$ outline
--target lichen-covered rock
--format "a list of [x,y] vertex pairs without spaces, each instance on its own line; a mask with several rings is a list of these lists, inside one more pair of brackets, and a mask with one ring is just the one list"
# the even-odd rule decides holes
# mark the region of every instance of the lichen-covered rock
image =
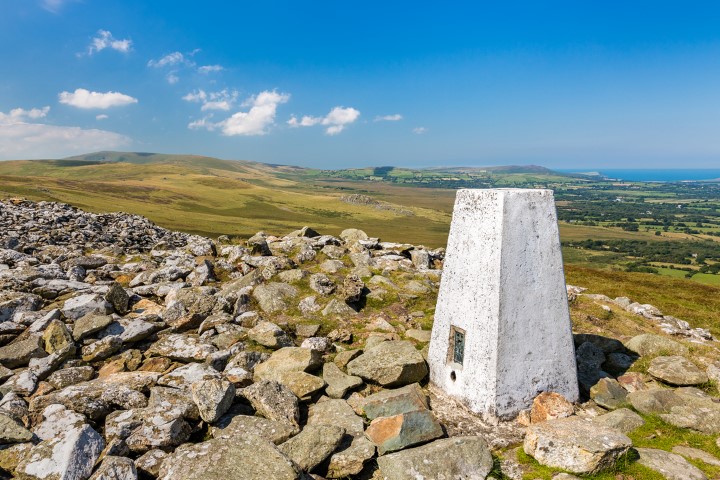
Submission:
[[270,442],[255,436],[249,435],[243,438],[219,438],[196,444],[184,445],[177,449],[164,460],[158,476],[158,480],[226,480],[236,478],[247,480],[299,480],[300,470]]
[[418,382],[424,379],[428,372],[427,364],[421,354],[410,341],[388,341],[366,351],[361,355],[348,363],[347,368],[349,374],[358,376],[368,381],[374,382],[386,387],[396,387]]
[[610,410],[621,407],[626,402],[627,392],[615,379],[603,378],[590,389],[590,397],[599,405]]
[[345,400],[339,399],[335,399],[321,398],[318,402],[310,406],[308,414],[307,425],[333,425],[343,428],[347,434],[355,437],[363,435],[364,429],[364,424],[362,418],[356,414],[352,407]]
[[25,480],[33,479],[54,480],[86,480],[90,475],[96,461],[105,445],[101,436],[89,425],[84,424],[66,429],[54,438],[42,441],[32,448],[29,454],[18,466],[15,471],[18,478]]
[[281,311],[288,308],[290,299],[294,298],[298,294],[298,290],[294,287],[285,283],[271,282],[271,283],[259,285],[254,289],[252,294],[258,303],[263,312],[270,313]]
[[154,449],[146,452],[135,460],[136,471],[145,476],[148,476],[155,479],[159,474],[162,463],[168,455],[165,451],[158,449]]
[[130,458],[118,456],[106,456],[103,460],[101,464],[89,480],[137,480],[138,474],[134,462]]
[[543,392],[536,396],[531,407],[530,414],[530,421],[533,423],[540,423],[549,420],[568,417],[574,414],[574,407],[567,399],[560,394],[555,392]]
[[687,355],[688,351],[687,347],[675,341],[663,336],[654,334],[642,334],[634,337],[625,343],[627,349],[642,356],[646,356],[662,354]]
[[456,437],[438,440],[425,445],[382,456],[378,458],[381,479],[394,480],[441,479],[441,478],[452,479],[484,480],[493,468],[493,460],[487,444],[483,438],[478,436],[470,437]]
[[108,336],[82,348],[82,359],[86,362],[91,362],[99,360],[103,360],[109,357],[122,348],[122,339],[118,336]]
[[200,417],[207,423],[214,423],[229,409],[233,402],[235,397],[235,386],[231,383],[223,380],[215,379],[210,379],[193,383],[191,388],[192,392],[192,397],[198,408]]
[[659,473],[668,480],[707,480],[707,476],[699,469],[679,455],[669,452],[663,450],[647,448],[636,448],[639,455],[638,463],[646,467]]
[[176,360],[187,362],[198,361],[203,361],[208,356],[217,351],[217,347],[201,342],[197,337],[184,334],[170,334],[162,337],[149,348],[147,352],[148,356],[152,355],[163,356]]
[[264,380],[240,390],[240,395],[247,399],[259,415],[271,420],[288,422],[294,427],[299,429],[299,423],[300,415],[298,399],[296,395],[287,387],[277,382]]
[[679,356],[661,356],[653,359],[648,368],[648,373],[657,379],[669,384],[679,386],[698,385],[708,382],[708,376],[694,364],[686,358]]
[[112,307],[101,295],[95,294],[84,294],[69,299],[65,301],[62,310],[63,315],[69,319],[76,320],[86,315],[93,313],[104,315],[111,313]]
[[347,375],[339,369],[335,363],[328,362],[323,365],[323,380],[327,383],[326,394],[331,398],[343,398],[347,392],[364,384],[361,378],[357,376]]
[[0,444],[7,444],[27,442],[33,438],[33,434],[15,419],[5,414],[0,413]]
[[645,424],[645,422],[640,415],[626,408],[621,408],[594,418],[594,422],[595,422],[614,429],[626,434],[640,427]]
[[619,458],[627,452],[632,445],[631,441],[628,437],[616,430],[601,425],[590,420],[576,417],[570,417],[551,420],[528,427],[523,446],[525,453],[531,456],[544,465],[569,471],[574,473],[591,474],[613,467]]
[[41,335],[34,335],[27,339],[18,341],[5,346],[0,347],[0,364],[8,368],[15,368],[27,365],[31,358],[41,358],[46,356],[47,354],[43,348]]
[[279,348],[292,346],[293,342],[281,328],[270,322],[265,321],[259,323],[248,332],[248,338],[261,345],[271,348]]
[[216,422],[211,430],[212,438],[243,438],[247,436],[256,436],[268,440],[277,445],[283,443],[295,434],[297,430],[288,421],[276,421],[267,419],[262,417],[245,415],[231,415],[229,414],[222,417]]
[[339,446],[345,432],[341,427],[326,425],[308,425],[297,435],[288,440],[279,446],[279,450],[300,467],[303,471],[310,471],[329,457],[335,450]]
[[[376,449],[373,443],[363,436],[352,437],[347,446],[340,445],[335,453],[331,455],[328,465],[327,478],[342,479],[360,473],[363,469],[366,463],[375,456]],[[344,438],[343,443],[348,442]]]
[[74,324],[73,329],[73,336],[75,340],[80,340],[102,330],[108,326],[113,322],[113,318],[108,315],[102,315],[94,313],[90,313],[77,319]]

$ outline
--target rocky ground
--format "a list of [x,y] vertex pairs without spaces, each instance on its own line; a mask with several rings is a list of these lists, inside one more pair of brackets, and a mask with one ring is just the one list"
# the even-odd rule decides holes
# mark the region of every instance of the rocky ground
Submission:
[[591,333],[575,334],[579,378],[585,401],[574,405],[553,392],[542,393],[516,421],[489,426],[427,385],[426,351],[444,252],[411,245],[381,242],[354,228],[334,237],[305,228],[280,237],[259,233],[242,244],[167,231],[141,217],[125,214],[95,215],[62,204],[14,200],[0,203],[0,470],[6,478],[37,479],[323,479],[496,479],[540,475],[573,478],[568,472],[593,475],[631,462],[666,478],[709,479],[720,463],[713,452],[681,439],[669,449],[635,448],[631,436],[652,417],[684,430],[709,437],[720,434],[720,404],[711,385],[720,378],[720,366],[711,355],[697,355],[715,348],[712,336],[650,306],[569,289],[571,302],[589,304],[603,311],[633,316],[649,326],[645,332],[622,341]]

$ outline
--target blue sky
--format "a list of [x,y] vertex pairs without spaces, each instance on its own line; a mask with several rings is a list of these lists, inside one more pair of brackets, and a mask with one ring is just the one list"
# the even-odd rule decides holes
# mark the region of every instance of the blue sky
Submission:
[[0,0],[0,159],[61,157],[105,149],[195,154],[324,168],[388,165],[403,166],[537,164],[555,168],[627,168],[720,167],[720,5],[715,2],[410,2],[266,1],[260,2],[93,0]]

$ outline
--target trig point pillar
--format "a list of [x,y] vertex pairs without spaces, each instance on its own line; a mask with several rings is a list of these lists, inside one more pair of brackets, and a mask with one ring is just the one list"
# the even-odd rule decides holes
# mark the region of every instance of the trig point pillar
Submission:
[[490,421],[513,418],[520,410],[530,407],[536,394],[545,391],[559,392],[572,402],[578,399],[578,381],[554,198],[551,190],[516,189],[464,189],[457,192],[428,356],[431,383]]

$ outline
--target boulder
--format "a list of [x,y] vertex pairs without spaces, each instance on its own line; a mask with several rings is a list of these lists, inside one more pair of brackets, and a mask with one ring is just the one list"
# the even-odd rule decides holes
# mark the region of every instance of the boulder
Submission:
[[255,366],[255,374],[257,379],[263,379],[265,375],[278,371],[288,371],[311,372],[317,370],[322,364],[322,352],[306,348],[296,347],[284,347],[272,353],[268,359],[260,364]]
[[43,333],[43,342],[45,351],[50,354],[61,350],[69,345],[73,344],[73,339],[70,332],[63,322],[57,320],[53,320],[48,325]]
[[382,479],[391,480],[448,479],[484,480],[493,468],[493,460],[487,444],[483,438],[478,436],[468,436],[441,439],[425,445],[382,456],[377,459]]
[[3,413],[0,413],[0,444],[10,444],[28,442],[32,440],[33,434],[14,418]]
[[594,422],[619,431],[626,434],[640,427],[645,424],[645,421],[636,413],[626,408],[621,408],[594,418]]
[[362,404],[363,411],[366,417],[371,420],[380,417],[389,417],[413,411],[422,410],[426,410],[429,408],[426,396],[418,384],[416,383],[401,388],[382,390],[365,398]]
[[275,348],[288,347],[293,345],[292,339],[279,327],[273,323],[265,321],[259,323],[248,332],[248,338],[261,345],[271,348]]
[[145,477],[157,478],[159,474],[162,463],[168,454],[162,450],[158,449],[154,449],[148,451],[136,459],[134,463],[137,471]]
[[233,402],[235,397],[235,387],[232,383],[218,379],[211,379],[209,380],[203,380],[193,383],[191,388],[192,392],[192,397],[198,408],[199,414],[203,421],[210,423],[214,423],[229,409]]
[[[363,470],[365,463],[374,457],[376,452],[375,445],[364,436],[359,436],[351,439],[348,446],[341,445],[331,457],[328,463],[327,474],[327,478],[339,479],[343,479],[359,473]],[[343,443],[347,443],[344,438]]]
[[380,384],[385,387],[396,387],[418,382],[424,379],[428,372],[427,364],[419,351],[414,346],[410,341],[390,341],[383,342],[348,363],[347,370],[349,374],[358,376],[368,381]]
[[638,463],[646,467],[659,473],[668,480],[707,480],[707,476],[699,469],[690,463],[681,456],[673,453],[662,450],[647,448],[636,448],[639,455]]
[[116,282],[113,282],[109,287],[104,297],[106,301],[108,301],[116,312],[121,315],[126,315],[129,311],[130,298],[124,288]]
[[217,348],[201,341],[198,337],[178,333],[163,336],[146,351],[146,356],[150,356],[154,355],[167,357],[176,360],[186,362],[196,362],[203,361],[210,355],[216,352]]
[[683,403],[682,399],[669,389],[651,389],[649,390],[642,390],[629,393],[626,398],[637,411],[643,414],[652,414],[669,413],[674,406],[681,406]]
[[288,440],[279,446],[279,450],[284,454],[304,471],[310,471],[328,458],[340,444],[345,432],[341,427],[326,425],[308,425],[297,435]]
[[118,336],[109,336],[92,343],[82,348],[82,359],[86,362],[91,362],[99,360],[103,360],[111,356],[122,348],[123,344],[122,339]]
[[331,295],[335,291],[336,287],[336,283],[325,274],[321,273],[317,273],[310,276],[309,283],[310,288],[316,292],[322,295]]
[[309,407],[307,425],[333,425],[343,428],[348,435],[355,437],[363,435],[364,429],[363,419],[357,415],[351,406],[345,400],[339,399],[331,399],[323,398]]
[[95,313],[103,315],[111,313],[112,309],[111,304],[104,299],[101,295],[95,294],[83,294],[66,300],[61,310],[63,315],[67,318],[73,320],[77,320],[88,314]]
[[652,334],[642,334],[634,337],[625,343],[626,348],[642,356],[649,356],[662,354],[683,355],[687,355],[689,351],[685,346],[675,341],[663,336]]
[[619,458],[627,452],[632,445],[631,441],[628,437],[616,430],[601,425],[590,420],[576,417],[571,417],[551,420],[528,427],[523,446],[525,453],[536,459],[540,464],[581,474],[593,474],[614,466]]
[[615,379],[607,378],[602,378],[590,390],[590,397],[600,406],[611,410],[620,407],[626,403],[627,392]]
[[134,462],[130,458],[118,456],[106,456],[99,467],[91,477],[89,480],[137,480],[138,474]]
[[648,373],[659,380],[672,385],[680,386],[697,385],[708,382],[708,376],[693,363],[684,357],[680,356],[660,356],[653,359],[648,368]]
[[323,380],[327,383],[326,394],[331,398],[343,398],[349,390],[355,389],[363,384],[361,377],[348,375],[341,371],[335,363],[328,362],[323,365]]
[[106,328],[113,322],[113,318],[108,315],[101,315],[94,313],[90,313],[76,320],[73,327],[73,338],[77,341],[89,336]]
[[8,368],[14,368],[26,366],[32,358],[41,358],[48,355],[43,348],[42,343],[42,337],[39,335],[34,335],[29,338],[15,342],[0,348],[0,364]]
[[271,420],[289,422],[294,428],[299,429],[299,422],[300,416],[298,398],[289,388],[277,382],[264,380],[253,384],[239,391],[241,396],[248,400],[259,415]]
[[720,459],[709,453],[703,450],[682,445],[678,445],[672,448],[672,453],[677,454],[689,459],[698,460],[708,465],[716,467],[720,467]]
[[270,442],[255,436],[249,435],[242,438],[218,438],[195,444],[189,444],[179,447],[163,461],[157,480],[226,480],[236,478],[247,480],[300,480],[300,470]]
[[387,417],[378,417],[371,422],[365,433],[368,438],[377,446],[380,455],[390,452],[401,450],[407,447],[432,440],[443,436],[442,427],[433,414],[427,410],[418,410]]
[[219,419],[214,425],[211,431],[212,438],[244,438],[248,436],[257,436],[265,439],[277,445],[283,443],[295,434],[297,430],[288,421],[276,421],[267,419],[262,417],[245,415],[233,415],[227,414]]
[[251,293],[264,313],[273,313],[284,310],[289,307],[289,300],[297,296],[298,290],[294,287],[285,283],[271,282],[272,283],[258,285]]
[[40,442],[32,448],[27,457],[22,460],[15,470],[17,477],[23,480],[35,479],[52,480],[84,480],[89,477],[98,458],[105,445],[103,439],[93,428],[86,424],[69,427],[54,437]]

